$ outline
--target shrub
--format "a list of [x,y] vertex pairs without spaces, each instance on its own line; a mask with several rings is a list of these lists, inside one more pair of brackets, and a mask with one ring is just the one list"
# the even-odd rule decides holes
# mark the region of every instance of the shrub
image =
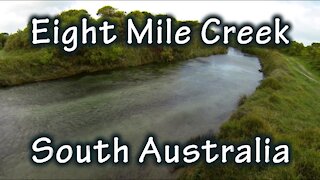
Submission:
[[169,62],[174,60],[173,52],[172,48],[168,47],[164,47],[161,52],[160,54],[161,58],[159,59]]

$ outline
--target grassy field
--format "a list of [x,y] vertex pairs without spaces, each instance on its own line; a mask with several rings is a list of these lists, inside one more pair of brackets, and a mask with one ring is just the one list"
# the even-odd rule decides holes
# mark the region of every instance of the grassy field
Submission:
[[273,141],[282,142],[286,142],[291,145],[292,152],[291,163],[288,165],[274,166],[270,165],[262,166],[250,165],[244,166],[240,166],[232,164],[224,165],[210,165],[200,164],[185,169],[181,179],[237,179],[241,178],[248,179],[314,179],[320,177],[320,82],[319,72],[314,72],[305,64],[304,60],[299,58],[286,56],[276,51],[263,49],[248,49],[247,52],[259,57],[262,65],[265,78],[252,96],[246,98],[229,120],[221,127],[220,132],[216,135],[219,140],[230,142],[246,142],[251,141],[256,135],[265,135],[273,137]]

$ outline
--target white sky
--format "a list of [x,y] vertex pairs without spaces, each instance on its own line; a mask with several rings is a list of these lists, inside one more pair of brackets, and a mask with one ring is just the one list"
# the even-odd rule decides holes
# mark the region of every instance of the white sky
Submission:
[[239,1],[167,1],[0,1],[0,32],[7,32],[12,33],[24,28],[31,15],[53,15],[59,13],[64,10],[73,9],[86,9],[94,18],[98,9],[106,5],[110,5],[121,10],[128,12],[135,10],[147,11],[153,13],[169,14],[174,16],[180,20],[201,20],[210,14],[216,14],[222,17],[224,22],[231,23],[239,23],[249,22],[253,24],[268,23],[269,25],[274,14],[278,14],[282,15],[284,20],[291,23],[291,29],[290,36],[294,39],[307,45],[313,42],[320,42],[320,2],[311,1],[307,2],[271,1],[260,2],[246,1],[239,2]]

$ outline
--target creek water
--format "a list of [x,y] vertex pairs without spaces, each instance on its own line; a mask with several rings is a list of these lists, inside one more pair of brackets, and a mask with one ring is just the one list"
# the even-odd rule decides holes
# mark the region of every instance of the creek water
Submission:
[[[217,132],[222,123],[226,121],[236,108],[240,97],[253,93],[263,76],[258,70],[261,68],[257,57],[248,56],[230,47],[227,54],[196,58],[171,64],[155,64],[97,74],[46,82],[36,83],[4,89],[0,89],[0,178],[122,178],[138,178],[175,177],[168,166],[157,166],[152,163],[137,165],[136,153],[144,145],[147,135],[152,134],[157,137],[158,142],[172,142],[185,143],[191,138],[209,133]],[[72,163],[65,165],[59,165],[52,161],[45,165],[35,165],[31,160],[31,144],[35,137],[47,133],[54,141],[55,146],[64,142],[81,143],[90,143],[101,137],[108,140],[116,134],[121,136],[121,140],[130,145],[130,163],[126,165],[115,165],[111,163],[100,165],[93,163],[89,165],[76,165]]]

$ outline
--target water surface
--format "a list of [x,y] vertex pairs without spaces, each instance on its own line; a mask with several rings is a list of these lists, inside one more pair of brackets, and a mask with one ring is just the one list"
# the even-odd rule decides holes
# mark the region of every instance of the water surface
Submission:
[[136,157],[130,157],[131,164],[125,166],[108,164],[100,166],[94,164],[81,166],[72,165],[60,166],[52,162],[45,166],[35,166],[30,159],[31,148],[30,144],[34,137],[44,133],[54,138],[54,143],[71,142],[93,143],[99,136],[109,140],[114,134],[121,135],[121,139],[131,146],[131,155],[134,156],[136,151],[143,145],[146,136],[151,133],[157,137],[159,142],[176,142],[183,143],[191,138],[211,132],[216,132],[236,108],[240,96],[251,94],[259,84],[262,74],[258,71],[260,67],[257,57],[246,56],[237,50],[230,48],[227,54],[193,59],[172,64],[156,64],[99,74],[54,81],[31,84],[12,88],[0,89],[0,178],[108,178],[131,178],[170,177],[175,177],[170,172],[170,168],[163,166],[159,167],[152,165],[136,166]]

